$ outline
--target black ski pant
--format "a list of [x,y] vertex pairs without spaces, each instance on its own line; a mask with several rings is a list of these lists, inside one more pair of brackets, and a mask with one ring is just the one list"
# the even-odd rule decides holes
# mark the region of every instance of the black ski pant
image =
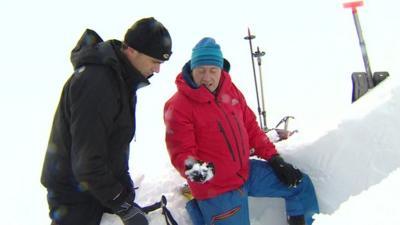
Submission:
[[99,225],[101,221],[102,216],[104,212],[111,212],[101,205],[100,202],[88,194],[84,193],[68,192],[60,192],[48,190],[47,198],[49,206],[49,215],[52,221],[51,225]]

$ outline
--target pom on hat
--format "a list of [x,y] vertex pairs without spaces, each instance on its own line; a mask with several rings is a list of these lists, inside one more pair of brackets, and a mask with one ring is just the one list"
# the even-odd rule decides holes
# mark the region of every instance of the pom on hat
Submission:
[[211,65],[219,67],[219,68],[223,68],[223,56],[220,47],[215,41],[213,38],[207,37],[199,41],[193,49],[192,51],[191,62],[191,69],[194,69],[199,66],[207,65]]
[[125,35],[124,41],[126,45],[133,48],[142,53],[154,58],[164,61],[168,60],[172,54],[171,50],[172,46],[172,41],[169,33],[167,29],[158,21],[152,17],[144,18],[138,21],[129,28]]

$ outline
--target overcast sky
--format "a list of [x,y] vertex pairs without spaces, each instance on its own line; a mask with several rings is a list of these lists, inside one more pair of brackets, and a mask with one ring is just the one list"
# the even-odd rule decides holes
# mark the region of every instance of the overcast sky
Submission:
[[[294,112],[304,104],[302,100],[318,103],[341,100],[332,104],[340,108],[349,103],[351,94],[351,72],[364,70],[351,10],[342,8],[343,0],[266,1],[262,0],[236,1],[180,1],[176,0],[164,1],[93,1],[49,1],[45,0],[31,1],[16,0],[3,2],[0,11],[2,35],[0,37],[2,47],[1,56],[1,86],[2,100],[15,102],[15,98],[23,98],[24,93],[30,92],[31,97],[51,96],[40,103],[52,104],[50,110],[57,101],[60,88],[73,69],[68,61],[70,51],[86,28],[95,29],[103,39],[122,39],[126,30],[135,21],[143,17],[152,16],[161,21],[169,30],[173,39],[173,55],[170,61],[164,64],[159,77],[154,79],[153,83],[160,82],[168,96],[176,88],[171,84],[184,63],[190,58],[191,48],[204,36],[214,37],[221,46],[225,57],[232,63],[231,74],[241,89],[248,89],[248,101],[255,106],[254,84],[248,42],[243,39],[249,27],[256,36],[253,45],[266,52],[262,66],[267,106],[272,125],[285,112]],[[400,17],[396,16],[400,3],[395,0],[369,0],[358,11],[373,71],[384,70],[394,73],[399,58],[400,44]],[[308,117],[310,111],[301,111],[299,116]],[[309,117],[318,117],[318,113]]]

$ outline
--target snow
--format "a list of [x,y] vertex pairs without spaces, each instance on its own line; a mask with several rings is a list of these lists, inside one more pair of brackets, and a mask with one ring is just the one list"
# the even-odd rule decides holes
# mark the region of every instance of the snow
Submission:
[[375,185],[355,196],[351,196],[348,201],[344,202],[336,212],[331,216],[325,214],[317,215],[315,225],[324,225],[347,224],[379,225],[377,224],[393,225],[400,224],[400,219],[398,215],[399,209],[395,202],[397,202],[400,198],[398,187],[400,176],[400,169],[396,169],[394,172],[390,173],[388,177],[384,179],[381,183]]
[[[304,133],[300,132],[285,141],[277,143],[277,147],[285,159],[295,165],[303,171],[309,174],[314,183],[321,208],[321,214],[315,216],[315,225],[352,224],[400,224],[400,219],[397,214],[400,210],[398,203],[400,199],[400,193],[396,190],[400,184],[400,152],[398,148],[400,141],[397,137],[397,131],[400,126],[400,120],[397,115],[400,110],[400,86],[390,77],[349,107],[336,127],[326,130],[324,135],[309,143],[302,141]],[[136,185],[140,186],[138,201],[145,205],[157,200],[157,196],[165,195],[169,201],[168,206],[179,224],[191,224],[184,209],[186,199],[179,193],[178,189],[184,182],[174,170],[167,163],[157,179],[148,179],[143,173],[136,178]],[[284,203],[281,199],[263,198],[250,198],[251,225],[262,225],[269,221],[276,225],[285,225]],[[101,225],[114,225],[121,224],[116,216],[106,214],[103,218]],[[165,224],[160,212],[155,211],[150,214],[151,224],[160,225]]]
[[[364,70],[358,41],[350,10],[342,8],[342,0],[324,1],[315,0],[297,1],[222,1],[204,0],[183,10],[181,1],[175,0],[133,1],[115,0],[112,5],[93,0],[81,1],[73,0],[55,3],[49,0],[26,1],[20,0],[2,4],[0,16],[2,47],[0,65],[2,69],[0,76],[0,138],[1,208],[0,223],[10,225],[49,224],[46,190],[38,183],[53,116],[62,87],[72,70],[69,60],[70,51],[86,28],[95,29],[104,39],[121,38],[132,20],[146,16],[154,16],[167,26],[173,39],[173,54],[170,61],[161,66],[161,72],[151,79],[151,85],[139,91],[137,116],[138,120],[136,137],[132,143],[131,172],[137,187],[137,202],[144,205],[158,201],[163,194],[168,198],[168,207],[181,225],[190,225],[184,206],[186,201],[177,191],[184,181],[171,166],[165,146],[162,113],[163,104],[175,90],[174,82],[175,76],[190,56],[190,49],[204,36],[214,37],[231,63],[232,79],[243,92],[251,108],[256,110],[254,87],[248,44],[244,39],[248,26],[256,37],[252,45],[267,53],[263,58],[263,68],[268,125],[272,125],[288,114],[295,117],[288,127],[300,130],[289,139],[276,145],[287,160],[309,174],[314,182],[321,207],[321,214],[316,216],[316,225],[345,224],[398,225],[399,202],[400,198],[397,188],[400,183],[399,119],[400,29],[396,29],[400,23],[398,11],[399,0],[368,0],[358,11],[373,71],[389,71],[391,77],[352,105],[350,73]],[[284,225],[283,200],[250,198],[251,225]],[[122,225],[115,215],[105,214],[100,225]],[[159,210],[149,214],[151,225],[165,225]]]

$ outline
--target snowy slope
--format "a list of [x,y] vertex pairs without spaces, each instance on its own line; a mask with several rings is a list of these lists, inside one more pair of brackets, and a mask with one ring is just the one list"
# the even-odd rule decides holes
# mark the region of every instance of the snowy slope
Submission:
[[[315,184],[322,214],[329,214],[337,210],[341,203],[347,201],[350,196],[357,195],[372,185],[379,183],[394,170],[400,167],[400,153],[399,149],[400,141],[396,136],[400,122],[397,115],[400,110],[400,87],[393,88],[391,81],[387,80],[375,89],[351,106],[345,117],[337,127],[329,131],[318,140],[308,145],[300,146],[296,145],[288,146],[282,152],[286,159],[296,165],[311,176]],[[269,217],[261,215],[266,212],[260,209],[260,219],[267,221]],[[364,224],[360,221],[353,221],[347,224]],[[279,220],[283,224],[284,215],[280,215]],[[395,196],[396,193],[390,192],[383,193]],[[278,213],[284,208],[281,202],[282,207],[273,214]],[[364,207],[359,207],[361,213]],[[372,214],[378,218],[382,216]],[[257,201],[259,206],[263,204]],[[396,211],[400,211],[399,206]],[[300,135],[296,138],[301,139]],[[400,178],[397,183],[400,184]]]
[[387,82],[378,87],[358,102],[355,103],[348,113],[346,118],[338,125],[337,129],[331,131],[310,146],[305,146],[301,148],[295,153],[288,156],[297,165],[309,173],[314,178],[316,187],[318,191],[320,204],[324,212],[330,213],[337,209],[338,205],[352,195],[357,194],[374,184],[378,183],[391,172],[400,166],[400,151],[397,150],[400,145],[400,139],[396,138],[397,129],[400,127],[400,122],[398,118],[398,112],[400,112],[400,88],[389,90],[390,83]]
[[[396,138],[400,120],[397,115],[400,110],[400,88],[396,82],[389,78],[358,101],[350,106],[345,115],[337,126],[323,133],[321,137],[312,143],[305,144],[302,140],[302,132],[297,134],[287,141],[277,144],[279,151],[285,158],[310,175],[315,185],[321,209],[321,214],[317,216],[315,224],[323,225],[334,224],[379,224],[372,221],[380,221],[380,224],[399,224],[392,221],[400,221],[393,212],[399,212],[400,208],[393,203],[387,202],[391,199],[398,199],[390,202],[398,202],[400,198],[394,188],[400,184],[400,171],[392,172],[400,167],[400,139]],[[169,201],[168,205],[179,224],[191,224],[184,209],[185,199],[177,193],[177,188],[184,182],[169,164],[166,158],[165,167],[159,176],[148,178],[142,175],[135,178],[136,184],[141,187],[138,202],[145,205],[157,200],[158,196],[164,193]],[[261,225],[268,224],[285,225],[284,205],[282,199],[258,198],[250,198],[251,221],[252,225]],[[102,221],[101,225],[113,225],[122,224],[118,218],[113,215],[105,214]],[[150,214],[151,224],[156,225],[161,225],[165,224],[160,212],[156,211]],[[361,217],[365,216],[365,211],[369,213],[365,223]],[[378,184],[391,174],[390,179]],[[150,200],[148,196],[153,196]]]
[[371,187],[367,190],[356,196],[352,196],[349,200],[343,203],[338,210],[334,212],[332,216],[321,214],[316,217],[316,222],[312,225],[326,225],[349,224],[376,225],[396,225],[400,224],[399,209],[398,205],[396,204],[400,199],[400,195],[398,188],[400,181],[400,169],[397,169],[380,183]]

